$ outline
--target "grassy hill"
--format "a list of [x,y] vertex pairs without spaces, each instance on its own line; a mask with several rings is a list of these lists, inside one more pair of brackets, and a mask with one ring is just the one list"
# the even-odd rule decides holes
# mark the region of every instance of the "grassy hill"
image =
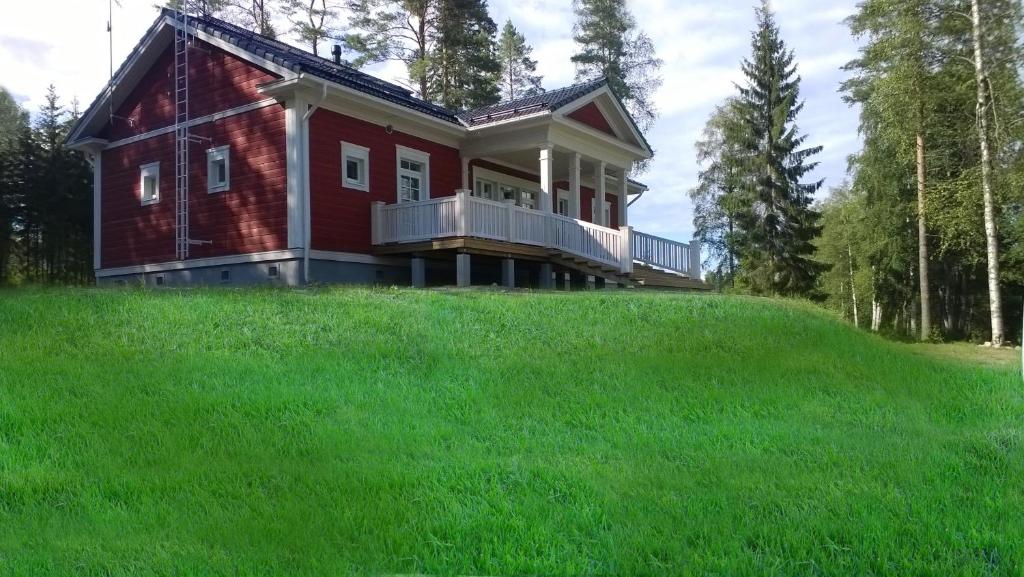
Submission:
[[303,291],[0,291],[0,575],[334,575],[376,572],[487,575],[869,575],[1020,575],[1024,568],[1024,398],[1017,365],[972,364],[935,358],[857,331],[807,306],[751,299],[624,292],[511,294],[348,290]]

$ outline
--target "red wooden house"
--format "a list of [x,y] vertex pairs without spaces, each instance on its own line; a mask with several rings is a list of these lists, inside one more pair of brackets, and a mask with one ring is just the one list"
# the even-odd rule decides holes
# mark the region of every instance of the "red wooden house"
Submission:
[[151,285],[332,282],[438,284],[502,283],[508,286],[549,286],[558,281],[703,287],[699,280],[699,247],[639,233],[628,226],[628,203],[646,188],[626,178],[633,163],[651,157],[651,149],[603,79],[481,109],[455,113],[419,99],[404,88],[214,18],[183,17],[165,10],[70,134],[68,146],[87,153],[94,167],[95,265],[98,282],[132,281]]

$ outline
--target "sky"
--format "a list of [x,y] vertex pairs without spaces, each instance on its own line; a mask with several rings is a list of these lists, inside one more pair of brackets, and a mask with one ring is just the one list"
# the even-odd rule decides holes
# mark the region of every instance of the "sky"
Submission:
[[[629,0],[629,5],[640,28],[652,38],[658,55],[664,62],[661,72],[664,81],[654,98],[661,115],[647,136],[657,154],[647,173],[637,177],[651,189],[630,208],[630,224],[645,232],[687,242],[692,236],[692,206],[686,193],[695,185],[698,171],[694,146],[713,107],[736,91],[734,83],[742,82],[739,62],[749,54],[756,0]],[[5,17],[0,20],[0,83],[29,111],[37,111],[51,82],[67,102],[76,97],[84,109],[103,88],[109,77],[108,0],[50,0],[41,14],[38,4],[5,0]],[[845,75],[839,68],[856,56],[857,46],[842,21],[853,12],[856,0],[771,0],[784,39],[795,53],[805,107],[796,122],[810,144],[823,146],[817,170],[808,177],[826,181],[821,195],[844,180],[848,156],[860,149],[856,111],[842,102],[838,88]],[[573,83],[575,71],[568,57],[573,53],[571,0],[490,0],[491,16],[500,26],[509,18],[527,38],[547,90]],[[113,57],[116,70],[156,17],[155,0],[122,0],[114,9]],[[399,63],[372,66],[368,71],[390,81],[402,80],[404,71]]]

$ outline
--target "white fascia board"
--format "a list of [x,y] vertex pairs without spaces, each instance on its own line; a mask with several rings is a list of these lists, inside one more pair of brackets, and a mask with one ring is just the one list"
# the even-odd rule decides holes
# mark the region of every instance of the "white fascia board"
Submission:
[[[99,111],[109,110],[110,99],[117,96],[111,93],[110,86],[115,86],[117,94],[128,93],[135,87],[134,83],[125,86],[124,80],[133,74],[137,66],[155,49],[164,50],[166,42],[156,43],[166,30],[176,30],[179,24],[169,16],[163,16],[159,23],[141,43],[138,50],[132,52],[119,74],[104,90],[105,94],[86,113],[76,127],[75,131],[67,138],[70,147],[77,146],[81,140],[80,136],[85,129],[93,124]],[[297,77],[294,71],[245,50],[220,37],[189,27],[190,32],[196,37],[231,54],[281,76],[285,79]]]
[[[369,94],[306,73],[302,73],[299,77],[302,84],[315,87],[326,84],[332,92],[328,96],[337,96],[363,102],[372,102],[376,108],[382,107],[390,111],[394,115],[419,123],[451,136],[459,138],[465,137],[467,132],[464,127],[433,116]],[[329,100],[324,103],[326,108],[331,108]],[[343,109],[341,113],[346,114]]]
[[169,19],[165,16],[148,36],[142,40],[138,50],[132,52],[116,77],[112,79],[103,90],[103,95],[88,109],[67,139],[69,146],[77,145],[81,138],[81,134],[96,121],[96,117],[99,111],[107,111],[110,107],[109,102],[113,96],[111,86],[116,87],[118,92],[126,91],[130,92],[134,85],[126,88],[122,88],[122,83],[144,57],[148,55],[156,40],[169,25]]
[[[569,103],[561,107],[553,116],[557,119],[565,119],[567,115],[581,108],[590,102],[597,100],[600,96],[605,95],[614,108],[617,114],[622,118],[623,122],[636,142],[641,145],[635,148],[645,151],[646,158],[653,156],[653,152],[644,145],[644,139],[636,128],[627,111],[623,109],[618,99],[607,85],[598,90],[584,95]],[[591,128],[581,123],[577,123],[586,128]],[[603,134],[596,130],[589,129],[596,133]]]
[[562,144],[568,149],[583,153],[594,158],[602,158],[620,167],[624,166],[625,161],[621,160],[614,161],[599,154],[589,154],[581,150],[575,150],[573,146],[581,146],[593,150],[606,150],[605,154],[613,154],[616,158],[629,157],[630,162],[650,158],[651,156],[646,150],[615,138],[600,131],[574,121],[554,116],[552,126],[552,141],[557,144],[561,144],[560,140],[566,140],[576,144]]

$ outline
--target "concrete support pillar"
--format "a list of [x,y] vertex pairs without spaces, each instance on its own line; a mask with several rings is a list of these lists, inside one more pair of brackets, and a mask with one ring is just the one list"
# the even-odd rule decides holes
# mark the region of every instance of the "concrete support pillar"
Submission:
[[587,276],[583,273],[573,270],[568,273],[569,281],[569,288],[572,290],[585,290],[587,287]]
[[539,162],[540,186],[541,189],[538,201],[538,209],[543,212],[552,213],[554,189],[553,178],[554,166],[553,168],[554,156],[553,149],[549,146],[540,149]]
[[621,170],[619,174],[618,207],[618,227],[628,226],[627,212],[628,202],[628,178],[629,168]]
[[466,253],[460,253],[456,255],[456,284],[460,287],[468,287],[471,283],[471,261],[470,254]]
[[426,285],[426,260],[421,257],[415,257],[411,259],[411,272],[412,286],[416,288],[424,288]]
[[595,224],[608,227],[609,223],[604,222],[604,203],[606,199],[606,163],[602,161],[595,163],[595,174],[594,172],[595,188],[594,212]]
[[697,238],[690,241],[689,258],[689,277],[695,279],[702,279],[701,268],[701,243]]
[[570,205],[569,216],[576,219],[581,219],[581,188],[580,184],[581,176],[581,154],[575,153],[571,156],[569,177],[570,179]]
[[544,289],[554,289],[553,276],[553,267],[551,263],[542,263],[540,266],[539,288]]
[[502,286],[509,288],[515,288],[515,260],[512,258],[507,258],[502,261],[501,271],[502,279]]
[[566,272],[561,273],[562,286],[563,290],[567,291],[571,290],[572,286],[571,279],[571,275],[568,271],[564,271]]
[[593,275],[586,275],[586,290],[594,290],[596,287],[596,277]]

